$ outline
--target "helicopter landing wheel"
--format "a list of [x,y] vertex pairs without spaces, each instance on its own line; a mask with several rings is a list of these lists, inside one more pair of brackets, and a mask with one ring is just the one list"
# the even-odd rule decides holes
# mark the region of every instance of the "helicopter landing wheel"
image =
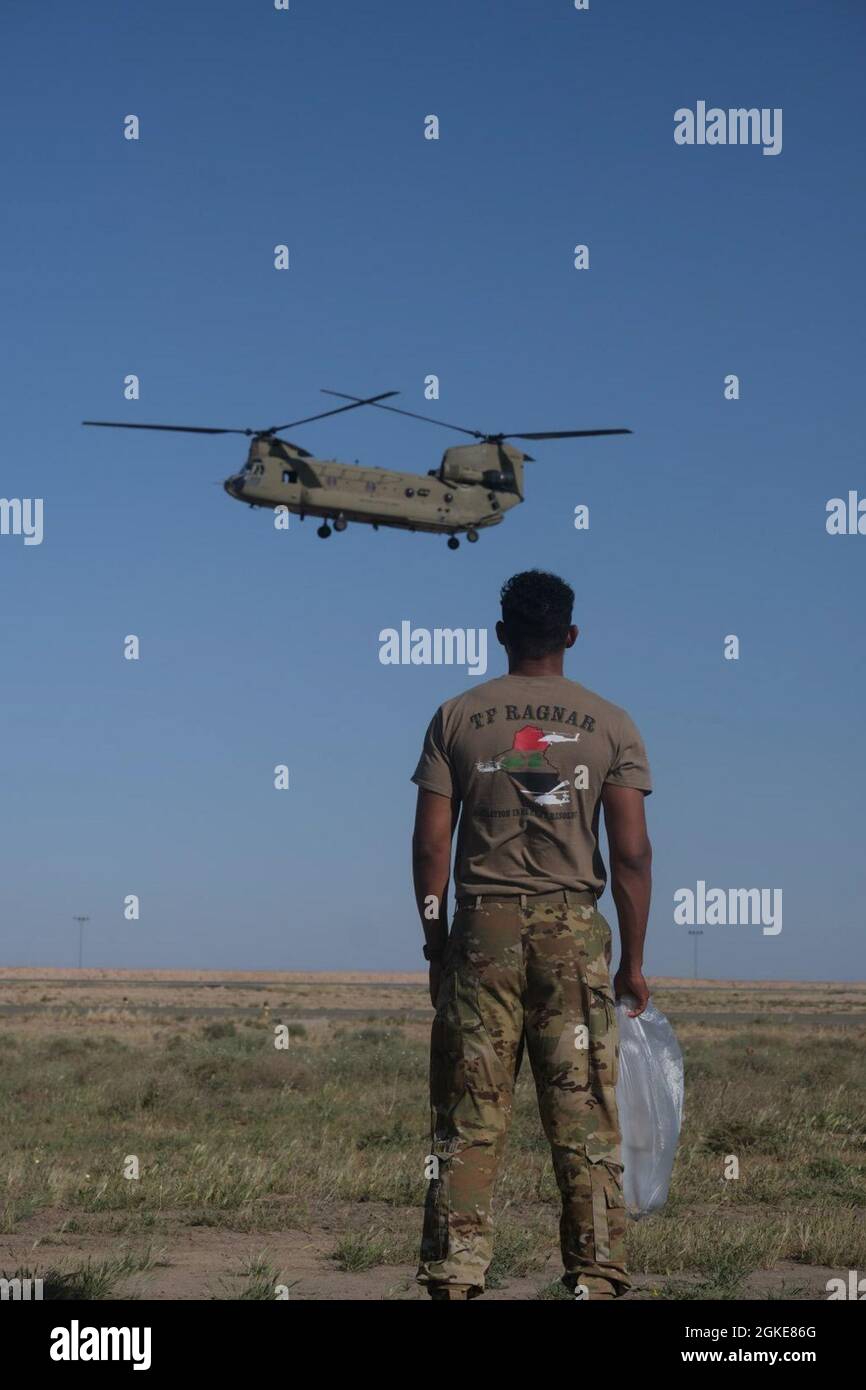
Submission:
[[328,538],[331,534],[331,528],[327,523],[323,523],[317,530],[317,535],[323,539]]
[[447,544],[449,549],[456,550],[459,546],[459,541],[456,536],[452,536],[448,538]]
[[479,539],[478,532],[473,528],[469,528],[466,534],[467,541],[474,544]]
[[339,516],[334,522],[334,530],[337,532],[342,532],[346,530],[348,524],[345,518]]

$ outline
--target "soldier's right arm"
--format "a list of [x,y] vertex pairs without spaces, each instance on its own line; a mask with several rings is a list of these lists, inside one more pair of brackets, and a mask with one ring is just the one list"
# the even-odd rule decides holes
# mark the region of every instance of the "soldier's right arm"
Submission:
[[459,803],[456,799],[419,786],[412,849],[415,895],[427,946],[430,952],[430,996],[435,1006],[448,931],[447,922],[447,894],[450,875],[452,837],[459,813]]
[[460,809],[460,798],[445,731],[444,708],[440,706],[427,728],[421,756],[412,778],[418,787],[417,805],[413,841],[413,871],[416,899],[426,939],[426,953],[430,964],[430,995],[435,1004],[448,930],[446,900],[451,864],[451,844]]

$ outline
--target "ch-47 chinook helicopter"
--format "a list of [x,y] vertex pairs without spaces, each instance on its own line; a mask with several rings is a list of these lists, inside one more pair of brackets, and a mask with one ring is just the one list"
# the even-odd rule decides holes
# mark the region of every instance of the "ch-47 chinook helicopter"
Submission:
[[[338,392],[324,391],[351,404],[278,426],[260,430],[94,421],[83,421],[84,425],[209,434],[240,434],[250,438],[249,454],[243,468],[223,483],[227,494],[254,507],[285,508],[291,513],[323,519],[317,533],[323,539],[355,522],[414,531],[448,535],[448,548],[459,547],[458,533],[465,533],[469,542],[477,541],[480,530],[500,523],[506,512],[523,501],[523,466],[532,457],[505,441],[575,438],[632,433],[626,428],[487,434],[381,403],[399,393],[392,391],[363,399]],[[298,445],[277,437],[282,431],[367,405],[464,433],[477,442],[446,449],[439,467],[424,475],[317,458]]]

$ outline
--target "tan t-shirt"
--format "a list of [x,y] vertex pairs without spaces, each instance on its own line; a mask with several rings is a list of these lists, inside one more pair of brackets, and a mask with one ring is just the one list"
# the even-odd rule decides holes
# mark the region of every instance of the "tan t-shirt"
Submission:
[[461,801],[455,873],[457,895],[541,893],[559,889],[603,891],[607,876],[598,846],[598,823],[601,792],[604,782],[651,792],[651,777],[643,741],[627,712],[565,677],[531,677],[507,675],[475,687],[440,706],[427,731],[422,754],[412,779],[418,786]]

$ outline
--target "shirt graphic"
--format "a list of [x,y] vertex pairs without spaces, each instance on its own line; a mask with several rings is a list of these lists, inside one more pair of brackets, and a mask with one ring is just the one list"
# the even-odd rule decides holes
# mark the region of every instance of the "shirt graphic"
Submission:
[[539,806],[568,804],[571,798],[570,785],[546,757],[546,749],[552,743],[577,742],[580,735],[567,736],[556,733],[545,733],[535,725],[525,725],[515,733],[511,748],[489,760],[478,760],[476,770],[482,773],[505,772],[521,795]]
[[419,787],[450,799],[459,813],[454,881],[457,896],[535,894],[564,889],[602,893],[607,875],[597,842],[602,793],[607,783],[649,792],[652,786],[644,744],[628,713],[579,683],[561,676],[527,677],[511,673],[477,685],[441,705],[431,719],[413,779]]

